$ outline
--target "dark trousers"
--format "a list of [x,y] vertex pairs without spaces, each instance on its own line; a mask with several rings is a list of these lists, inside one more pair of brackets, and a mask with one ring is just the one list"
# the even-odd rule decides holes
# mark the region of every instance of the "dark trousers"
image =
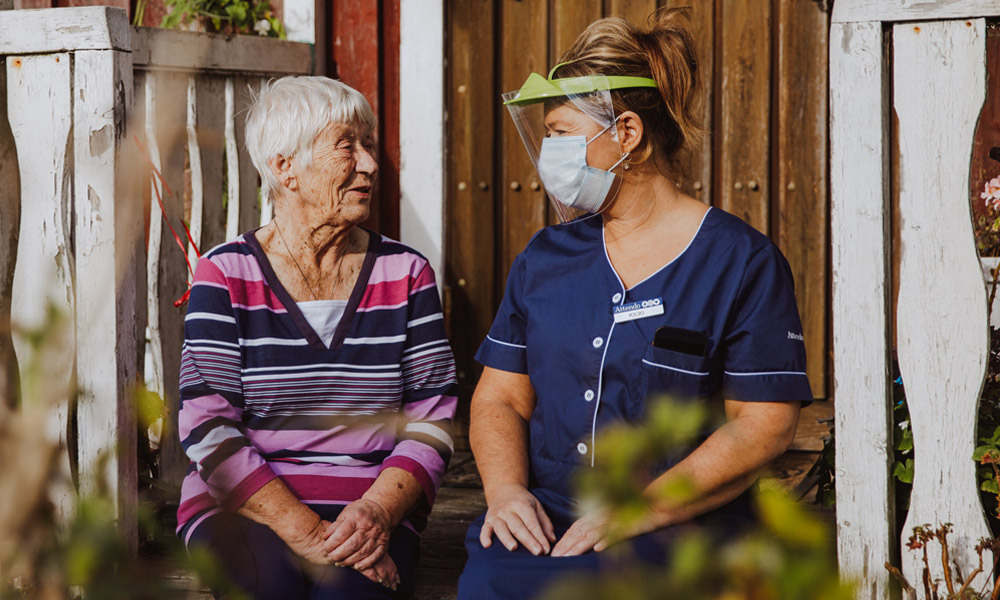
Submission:
[[[602,552],[590,551],[580,555],[568,557],[534,556],[520,543],[515,551],[508,551],[494,535],[490,548],[482,548],[479,538],[485,515],[481,516],[470,525],[465,540],[468,559],[458,582],[458,600],[526,600],[538,597],[551,585],[564,578],[582,575],[600,575],[613,578],[622,571],[639,563],[664,568],[670,563],[673,547],[681,537],[696,530],[709,534],[710,539],[735,538],[749,529],[754,521],[747,515],[717,513],[699,519],[694,523],[670,527],[636,537]],[[564,502],[553,501],[558,497],[543,490],[532,490],[544,507],[552,522],[557,539],[561,538],[576,519],[571,508]]]
[[[188,541],[188,550],[205,549],[213,556],[220,570],[221,579],[228,583],[212,587],[215,598],[245,598],[249,600],[314,600],[395,599],[410,597],[414,588],[415,568],[419,554],[419,535],[408,529],[399,526],[390,538],[389,554],[397,566],[400,578],[399,588],[395,592],[372,581],[353,569],[309,564],[294,554],[270,528],[236,514],[220,512],[209,516],[196,527]],[[342,506],[314,507],[325,520],[334,521],[341,510]]]

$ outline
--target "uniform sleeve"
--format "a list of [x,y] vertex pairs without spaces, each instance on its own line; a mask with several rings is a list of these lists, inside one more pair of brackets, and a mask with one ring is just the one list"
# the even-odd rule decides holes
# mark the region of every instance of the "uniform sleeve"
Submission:
[[453,354],[445,334],[443,315],[432,268],[426,263],[410,284],[406,341],[402,362],[403,395],[397,444],[391,453],[382,463],[382,470],[391,467],[401,468],[411,473],[423,488],[427,510],[432,506],[454,448],[452,437],[452,423],[457,403],[457,383]]
[[526,337],[527,312],[524,306],[524,286],[525,268],[523,254],[516,258],[508,275],[504,296],[488,335],[479,348],[474,358],[485,366],[508,372],[527,374]]
[[185,330],[180,373],[180,393],[181,405],[178,417],[178,428],[183,448],[193,465],[197,476],[202,479],[215,503],[227,510],[234,511],[262,486],[276,476],[246,436],[242,420],[244,404],[241,376],[241,355],[234,311],[224,273],[207,257],[198,262],[185,321]]
[[747,401],[812,401],[812,393],[805,370],[805,351],[800,320],[794,294],[792,275],[785,259],[773,244],[769,244],[752,255],[747,265],[728,320],[727,333],[723,341],[725,353],[723,384],[723,396],[728,399]]

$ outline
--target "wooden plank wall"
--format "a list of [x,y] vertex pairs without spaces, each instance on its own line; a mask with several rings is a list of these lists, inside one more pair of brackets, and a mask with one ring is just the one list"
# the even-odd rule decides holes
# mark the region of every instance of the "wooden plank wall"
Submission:
[[546,199],[524,148],[501,104],[500,93],[516,89],[532,70],[545,74],[589,22],[604,16],[622,16],[642,25],[658,7],[693,6],[689,16],[700,54],[700,71],[705,90],[704,125],[711,132],[704,144],[685,161],[681,189],[706,202],[736,214],[774,239],[789,260],[794,276],[807,346],[810,376],[815,397],[828,398],[829,342],[829,272],[827,122],[827,50],[829,18],[825,1],[787,0],[748,3],[741,0],[464,0],[448,3],[447,92],[448,116],[448,153],[446,271],[444,275],[447,315],[463,397],[468,399],[481,370],[471,357],[485,336],[502,295],[508,267],[533,234],[552,219]]

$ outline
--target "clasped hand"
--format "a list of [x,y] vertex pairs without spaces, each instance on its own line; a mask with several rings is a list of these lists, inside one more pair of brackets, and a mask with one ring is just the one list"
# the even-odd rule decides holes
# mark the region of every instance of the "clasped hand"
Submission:
[[299,553],[312,562],[353,568],[371,580],[393,589],[399,584],[398,570],[387,551],[392,528],[388,512],[374,501],[360,499],[346,506],[334,522],[321,521],[316,529],[319,538],[309,551]]

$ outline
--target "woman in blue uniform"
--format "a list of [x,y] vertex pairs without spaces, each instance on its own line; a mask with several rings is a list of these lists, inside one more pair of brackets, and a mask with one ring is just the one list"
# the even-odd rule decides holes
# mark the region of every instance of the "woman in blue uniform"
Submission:
[[608,517],[601,509],[580,515],[571,490],[574,471],[591,466],[602,451],[597,435],[609,423],[642,421],[648,397],[663,393],[695,400],[725,411],[725,422],[651,476],[646,489],[651,497],[680,479],[694,484],[697,494],[684,502],[658,502],[632,532],[630,557],[663,564],[679,531],[702,526],[734,534],[751,520],[746,494],[762,468],[787,449],[793,437],[801,403],[811,401],[801,329],[788,263],[770,240],[735,217],[681,193],[675,182],[675,159],[702,133],[697,124],[697,66],[692,38],[670,10],[645,32],[620,18],[597,21],[582,34],[547,78],[534,74],[504,100],[563,222],[539,231],[511,266],[502,305],[476,357],[485,367],[472,402],[470,440],[482,477],[489,511],[470,526],[466,542],[469,558],[459,584],[459,598],[529,598],[553,579],[575,571],[593,572],[609,565]]

